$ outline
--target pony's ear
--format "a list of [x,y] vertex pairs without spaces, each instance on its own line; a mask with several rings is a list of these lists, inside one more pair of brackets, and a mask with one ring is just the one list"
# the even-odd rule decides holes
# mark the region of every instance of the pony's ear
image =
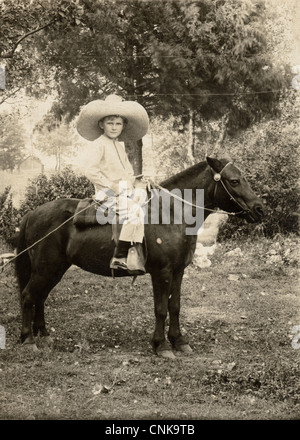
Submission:
[[218,173],[223,169],[223,166],[221,162],[217,159],[209,157],[206,157],[206,160],[207,162],[214,171]]

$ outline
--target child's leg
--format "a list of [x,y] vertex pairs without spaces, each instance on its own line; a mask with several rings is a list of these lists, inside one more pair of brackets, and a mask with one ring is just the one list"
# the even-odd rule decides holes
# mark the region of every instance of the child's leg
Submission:
[[128,251],[131,245],[131,243],[126,241],[119,240],[114,252],[114,257],[117,258],[127,258]]
[[[120,220],[122,217],[123,223],[118,243],[115,249],[114,255],[110,265],[111,269],[119,269],[117,268],[127,269],[127,261],[128,251],[132,244],[133,243],[142,243],[144,234],[144,212],[140,205],[132,200],[128,199],[127,201],[126,218],[120,216]],[[120,209],[122,215],[124,210]]]

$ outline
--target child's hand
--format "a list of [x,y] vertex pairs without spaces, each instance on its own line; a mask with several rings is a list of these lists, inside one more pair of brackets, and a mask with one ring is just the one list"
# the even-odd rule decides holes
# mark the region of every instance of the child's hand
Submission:
[[108,197],[106,192],[102,190],[100,190],[96,192],[95,197],[96,200],[102,202],[106,200],[107,200]]
[[139,204],[144,203],[147,197],[147,195],[145,187],[138,186],[140,187],[135,187],[132,195],[132,199],[134,202]]
[[147,180],[142,176],[144,175],[139,175],[141,176],[136,176],[134,183],[134,188],[140,188],[145,189],[147,186]]

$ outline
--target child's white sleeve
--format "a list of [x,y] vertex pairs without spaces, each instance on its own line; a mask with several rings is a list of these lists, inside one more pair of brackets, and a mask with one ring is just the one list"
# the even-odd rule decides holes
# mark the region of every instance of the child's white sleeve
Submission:
[[126,171],[128,178],[130,181],[132,186],[134,186],[135,179],[134,172],[133,168],[129,160],[127,155],[125,155],[125,165]]
[[111,188],[111,182],[101,172],[101,160],[103,152],[101,148],[91,148],[88,152],[87,157],[84,164],[84,174],[95,186],[99,186],[105,188]]

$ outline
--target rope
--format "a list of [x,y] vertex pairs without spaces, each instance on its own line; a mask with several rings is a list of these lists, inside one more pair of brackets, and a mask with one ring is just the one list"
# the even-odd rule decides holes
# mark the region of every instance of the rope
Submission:
[[[5,268],[5,267],[15,260],[21,255],[29,250],[55,232],[71,220],[77,215],[83,212],[92,206],[99,205],[99,201],[96,200],[96,201],[84,208],[77,212],[62,223],[59,226],[52,230],[44,236],[22,251],[16,255],[7,262],[1,267],[1,273]],[[147,200],[144,205],[148,204],[152,197]]]
[[[184,97],[189,96],[199,96],[203,97],[210,96],[231,96],[235,97],[239,95],[252,95],[265,94],[282,92],[285,89],[274,89],[270,90],[267,90],[251,92],[239,92],[215,93],[196,93],[198,94],[186,93],[181,94],[175,93],[165,93],[149,94],[146,98],[150,98],[166,96],[180,96]],[[127,95],[126,94],[127,98],[141,97],[145,98],[145,96],[146,95],[140,94],[136,94],[134,95]]]

